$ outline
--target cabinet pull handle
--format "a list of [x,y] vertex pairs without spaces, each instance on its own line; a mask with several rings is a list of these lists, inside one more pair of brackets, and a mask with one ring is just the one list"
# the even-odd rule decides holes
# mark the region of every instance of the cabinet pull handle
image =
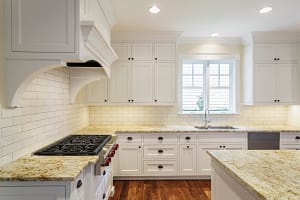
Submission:
[[106,194],[104,192],[103,194],[103,199],[107,198],[106,197]]
[[133,98],[131,101],[132,102],[134,102]]
[[158,140],[163,140],[163,137],[158,137]]
[[163,165],[158,165],[158,169],[163,169]]
[[128,102],[131,102],[131,100],[128,100]]
[[134,60],[133,56],[131,59],[132,60]]
[[190,140],[192,138],[188,136],[184,138],[187,140]]
[[277,58],[278,62],[280,59],[281,58]]
[[226,147],[224,144],[223,146],[224,150]]
[[163,151],[164,150],[160,149],[159,148],[158,153],[163,153]]
[[130,58],[129,56],[128,60],[132,59]]
[[222,145],[220,145],[219,147],[221,150],[222,146]]
[[106,170],[103,171],[103,176],[107,175],[106,174]]
[[128,142],[129,141],[132,141],[134,139],[131,137],[127,137]]
[[76,188],[79,189],[82,185],[82,183],[83,185],[82,180],[78,180]]
[[300,139],[300,136],[296,136],[295,139],[298,140]]

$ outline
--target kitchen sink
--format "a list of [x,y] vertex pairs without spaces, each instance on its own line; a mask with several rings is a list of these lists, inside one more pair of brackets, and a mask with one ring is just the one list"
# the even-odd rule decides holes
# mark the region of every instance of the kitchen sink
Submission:
[[205,130],[209,130],[213,129],[211,130],[220,129],[227,129],[225,130],[229,129],[227,130],[236,129],[238,128],[231,126],[195,126],[193,127],[198,129]]

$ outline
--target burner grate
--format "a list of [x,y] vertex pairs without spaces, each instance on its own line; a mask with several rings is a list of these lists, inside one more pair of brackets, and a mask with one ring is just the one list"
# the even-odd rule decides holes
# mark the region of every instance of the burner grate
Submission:
[[102,149],[105,144],[110,140],[112,136],[110,135],[70,135],[47,146],[35,152],[34,155],[75,155],[73,156],[80,155],[97,155]]

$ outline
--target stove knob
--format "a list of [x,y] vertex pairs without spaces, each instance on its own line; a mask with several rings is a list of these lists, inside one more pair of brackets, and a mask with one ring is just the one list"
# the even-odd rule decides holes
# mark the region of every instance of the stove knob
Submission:
[[114,157],[115,153],[115,150],[112,150],[110,154],[110,157]]
[[114,150],[117,150],[119,148],[119,144],[115,144],[114,146]]

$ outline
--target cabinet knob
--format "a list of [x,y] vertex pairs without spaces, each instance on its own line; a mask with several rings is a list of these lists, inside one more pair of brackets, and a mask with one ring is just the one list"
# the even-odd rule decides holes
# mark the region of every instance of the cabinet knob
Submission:
[[278,60],[276,59],[278,58],[274,58],[274,61]]
[[158,153],[163,153],[163,151],[164,150],[160,149],[159,148]]
[[224,144],[223,146],[224,150],[226,147]]
[[131,102],[131,100],[128,100],[128,102]]
[[281,58],[277,58],[278,62],[280,59]]
[[163,165],[158,165],[158,169],[163,169]]
[[107,102],[107,99],[105,99],[104,102]]
[[158,58],[155,58],[155,60],[158,60]]
[[103,194],[103,199],[107,198],[106,197],[106,194],[104,192]]
[[78,180],[76,187],[78,189],[82,186],[83,182],[82,184],[82,180]]
[[158,140],[163,140],[163,137],[158,137]]
[[191,146],[187,146],[188,150],[190,147]]
[[131,101],[132,102],[134,102],[133,98]]
[[300,136],[296,136],[295,139],[298,140],[300,139]]
[[154,100],[156,104],[158,101],[156,98],[155,100]]
[[139,150],[141,147],[142,146],[138,146]]
[[127,137],[128,142],[129,141],[132,141],[134,139],[131,137]]
[[103,171],[103,176],[107,175],[106,174],[106,170]]
[[131,60],[130,56],[128,59],[129,60]]
[[131,59],[132,60],[134,60],[133,56]]
[[220,145],[219,147],[221,150],[222,146],[222,145]]

